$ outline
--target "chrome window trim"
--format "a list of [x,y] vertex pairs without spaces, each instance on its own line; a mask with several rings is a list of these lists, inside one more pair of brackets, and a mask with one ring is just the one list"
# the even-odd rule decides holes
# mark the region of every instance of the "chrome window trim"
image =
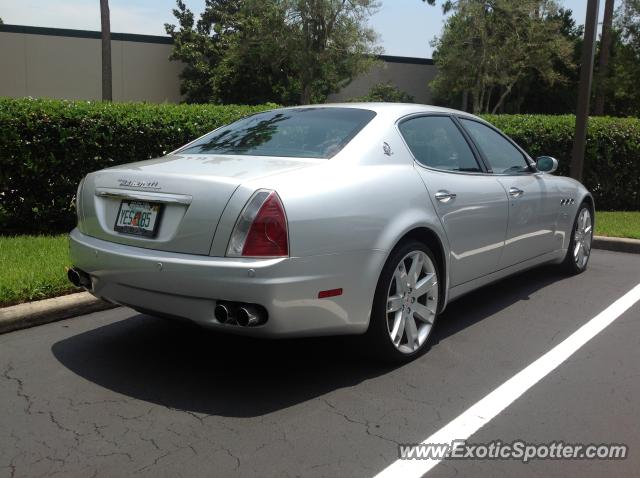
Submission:
[[492,175],[494,174],[487,171],[482,171],[486,167],[483,160],[478,156],[479,152],[476,150],[475,145],[470,144],[469,140],[463,132],[460,133],[467,144],[481,170],[477,172],[446,170],[431,167],[425,165],[418,160],[409,146],[404,136],[399,128],[400,124],[404,122],[415,118],[432,116],[437,117],[447,117],[458,127],[452,114],[444,112],[416,112],[401,117],[397,119],[394,126],[404,145],[413,160],[414,164],[423,169],[436,172],[472,176],[483,176]]
[[[521,176],[535,174],[539,172],[535,169],[535,163],[528,153],[513,140],[493,125],[479,118],[462,115],[455,115],[455,117],[460,120],[465,120],[472,121],[486,126],[495,132],[515,148],[523,157],[529,167],[529,171],[527,171],[516,173],[497,173],[492,171],[491,174],[495,176]],[[478,152],[482,157],[488,168],[490,166],[490,162],[485,156],[478,145],[476,145]],[[468,131],[467,132],[474,144],[476,144]],[[461,126],[466,129],[462,121],[460,121]]]

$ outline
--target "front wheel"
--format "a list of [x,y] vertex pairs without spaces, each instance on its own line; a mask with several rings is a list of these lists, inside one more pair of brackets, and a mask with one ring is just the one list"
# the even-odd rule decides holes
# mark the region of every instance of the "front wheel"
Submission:
[[574,274],[583,272],[587,267],[590,256],[593,234],[593,214],[591,209],[586,203],[582,203],[576,216],[573,227],[572,234],[564,264],[565,269]]
[[439,303],[439,273],[433,254],[427,246],[417,241],[409,241],[394,250],[383,268],[376,290],[367,337],[373,353],[388,361],[401,362],[410,360],[426,350],[429,337],[435,322]]

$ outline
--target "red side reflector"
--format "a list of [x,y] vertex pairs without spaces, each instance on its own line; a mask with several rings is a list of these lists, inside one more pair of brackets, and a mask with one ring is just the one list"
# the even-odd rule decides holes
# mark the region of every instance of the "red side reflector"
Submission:
[[317,294],[319,299],[333,297],[342,295],[343,291],[343,289],[341,288],[337,288],[339,289],[336,289],[321,291]]

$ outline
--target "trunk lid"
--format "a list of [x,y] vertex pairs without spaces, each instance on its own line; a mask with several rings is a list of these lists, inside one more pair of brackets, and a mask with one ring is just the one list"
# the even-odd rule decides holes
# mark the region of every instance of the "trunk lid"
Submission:
[[[199,255],[208,255],[221,215],[234,192],[242,182],[318,164],[319,160],[249,156],[197,155],[169,155],[164,157],[105,169],[88,175],[82,190],[81,204],[82,216],[80,228],[84,233],[97,238],[117,243],[158,250]],[[161,205],[157,220],[158,226],[154,237],[142,237],[115,231],[115,227],[122,201],[131,201],[157,203]]]

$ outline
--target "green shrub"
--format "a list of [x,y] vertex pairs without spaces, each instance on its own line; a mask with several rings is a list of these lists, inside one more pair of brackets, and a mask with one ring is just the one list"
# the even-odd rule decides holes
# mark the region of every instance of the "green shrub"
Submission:
[[390,82],[380,83],[373,85],[366,96],[358,97],[354,98],[348,101],[355,102],[378,102],[401,103],[415,103],[415,98],[394,85]]
[[256,112],[272,108],[277,105],[247,106],[223,105],[188,105],[125,103],[21,99],[17,100],[4,98],[0,100],[0,231],[7,233],[68,231],[74,226],[75,216],[72,202],[80,179],[89,172],[119,164],[160,156],[217,127]]
[[[583,183],[593,193],[597,210],[640,210],[640,118],[630,118],[594,117],[589,119],[583,178]],[[513,115],[484,115],[483,118],[502,130],[519,144],[534,158],[541,155],[549,155],[557,158],[559,162],[559,174],[568,175],[572,152],[575,123],[575,116]]]
[[[156,105],[136,103],[120,104],[72,101],[19,99],[0,99],[0,231],[4,233],[47,232],[69,231],[76,221],[72,203],[78,182],[86,173],[110,166],[159,156],[217,127],[252,113],[275,107],[275,105],[250,106],[214,105]],[[594,118],[590,121],[584,181],[586,186],[593,191],[598,209],[640,210],[640,119]],[[575,119],[571,116],[493,115],[484,117],[510,135],[534,157],[544,153],[559,158],[561,174],[568,174]]]

